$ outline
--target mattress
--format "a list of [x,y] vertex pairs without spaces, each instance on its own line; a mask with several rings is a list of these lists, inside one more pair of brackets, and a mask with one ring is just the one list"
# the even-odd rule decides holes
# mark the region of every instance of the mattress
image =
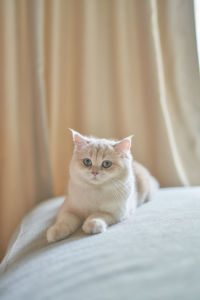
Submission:
[[45,233],[47,228],[53,223],[58,209],[64,199],[63,197],[55,198],[44,202],[38,206],[26,216],[12,238],[6,255],[0,266],[0,299],[30,300],[35,299],[40,300],[49,299],[89,299],[96,300],[101,299],[168,300],[200,300],[200,187],[192,187],[190,188],[174,188],[160,189],[152,201],[142,206],[127,220],[112,226],[105,233],[94,235],[86,235],[80,229],[67,239],[51,244],[46,243]]

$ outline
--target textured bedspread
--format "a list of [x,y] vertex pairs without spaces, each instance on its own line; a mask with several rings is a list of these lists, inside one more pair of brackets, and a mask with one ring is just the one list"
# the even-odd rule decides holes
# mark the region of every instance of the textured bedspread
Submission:
[[200,300],[200,187],[189,188],[161,189],[153,201],[140,207],[130,219],[122,223],[110,227],[106,233],[90,236],[85,235],[80,230],[70,238],[47,246],[45,238],[45,230],[52,222],[58,208],[64,199],[58,198],[44,202],[33,210],[23,221],[20,227],[14,236],[7,254],[0,268],[1,275],[0,280],[0,299],[26,300],[63,299],[89,299],[94,300],[103,299],[126,300],[124,299],[145,300]]

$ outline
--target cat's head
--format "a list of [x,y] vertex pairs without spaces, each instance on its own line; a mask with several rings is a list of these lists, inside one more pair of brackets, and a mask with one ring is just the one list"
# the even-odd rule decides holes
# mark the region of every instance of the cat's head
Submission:
[[70,166],[70,176],[74,178],[79,181],[86,182],[91,184],[100,185],[104,183],[119,180],[121,180],[129,175],[129,173],[132,168],[132,157],[130,149],[131,147],[131,137],[128,137],[120,141],[114,141],[105,139],[101,139],[90,137],[86,137],[71,129],[74,143],[74,150]]

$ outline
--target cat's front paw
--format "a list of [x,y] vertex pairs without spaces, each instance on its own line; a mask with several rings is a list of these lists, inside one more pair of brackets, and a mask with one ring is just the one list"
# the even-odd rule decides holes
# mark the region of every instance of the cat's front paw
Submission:
[[49,242],[54,242],[62,239],[68,236],[70,233],[69,227],[65,224],[66,225],[62,224],[56,224],[52,226],[47,230],[46,237],[48,242],[51,243]]
[[83,231],[88,234],[94,234],[101,233],[106,231],[107,225],[104,220],[103,220],[99,218],[93,218],[95,219],[90,219],[85,221],[82,227]]

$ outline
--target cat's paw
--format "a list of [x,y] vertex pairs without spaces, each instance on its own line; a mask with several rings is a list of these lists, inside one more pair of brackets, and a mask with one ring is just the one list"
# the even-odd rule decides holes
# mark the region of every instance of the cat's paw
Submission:
[[90,219],[85,221],[82,227],[83,231],[88,234],[95,234],[105,232],[107,228],[107,225],[104,220],[103,220],[99,218],[93,218],[95,219]]
[[65,224],[61,224],[56,224],[52,226],[47,230],[46,236],[48,243],[53,242],[66,238],[71,233],[69,228],[70,227]]

